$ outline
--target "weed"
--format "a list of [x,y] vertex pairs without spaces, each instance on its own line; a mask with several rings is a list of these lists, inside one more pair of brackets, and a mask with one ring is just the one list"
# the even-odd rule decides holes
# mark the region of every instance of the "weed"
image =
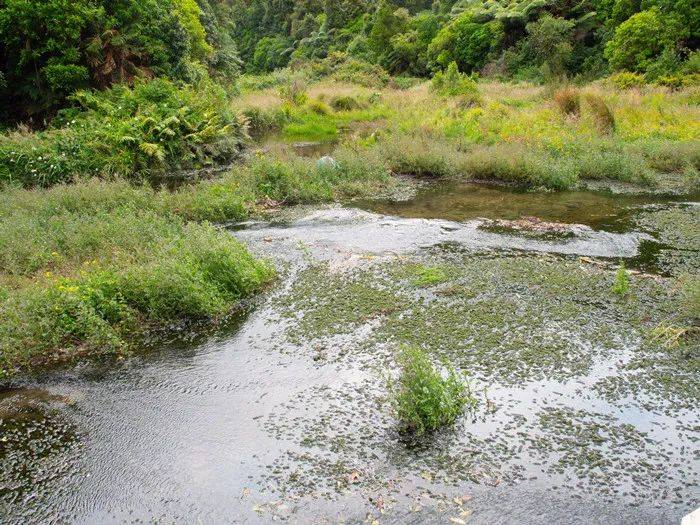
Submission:
[[312,100],[308,102],[309,109],[313,112],[320,115],[330,115],[331,111],[327,104],[319,100]]
[[413,284],[419,286],[429,286],[441,283],[447,281],[447,276],[444,270],[438,267],[427,267],[421,266],[416,271],[416,276],[413,280]]
[[626,269],[624,264],[621,264],[617,271],[615,275],[615,280],[612,289],[613,293],[622,296],[626,295],[630,289],[630,279],[628,271]]
[[398,418],[404,430],[420,435],[451,424],[462,414],[466,406],[474,406],[476,402],[471,393],[470,387],[463,375],[456,372],[452,366],[443,363],[446,372],[444,376],[432,363],[426,353],[417,348],[404,347],[398,357],[400,376],[396,382],[390,382],[390,389]]
[[302,106],[307,102],[308,98],[306,82],[299,76],[295,76],[288,82],[281,87],[279,91],[279,96],[285,101],[294,106]]
[[434,76],[431,82],[432,89],[441,95],[446,96],[478,96],[478,88],[476,82],[468,75],[459,72],[457,64],[452,61],[444,72],[438,71]]
[[359,109],[363,106],[357,97],[350,95],[341,95],[332,97],[330,103],[333,108],[337,111],[350,111],[355,109]]
[[610,77],[609,80],[614,86],[620,89],[624,89],[639,88],[645,85],[646,83],[644,75],[625,71],[616,74]]

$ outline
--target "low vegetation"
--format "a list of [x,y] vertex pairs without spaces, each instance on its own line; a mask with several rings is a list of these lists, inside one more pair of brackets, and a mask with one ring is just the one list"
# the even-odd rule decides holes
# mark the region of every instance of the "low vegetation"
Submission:
[[59,113],[50,128],[35,134],[25,129],[0,136],[0,183],[14,182],[29,186],[39,185],[44,186],[87,176],[114,177],[146,177],[176,170],[210,167],[230,161],[237,156],[247,135],[244,124],[228,107],[228,99],[221,88],[207,81],[193,86],[180,87],[167,80],[161,79],[148,82],[139,82],[133,88],[118,86],[102,92],[78,91],[73,97],[78,106]]
[[470,392],[470,387],[464,376],[456,371],[449,364],[443,363],[444,373],[435,367],[426,353],[419,349],[411,347],[404,347],[398,357],[400,377],[389,385],[397,416],[404,430],[419,435],[453,424],[468,406],[474,406],[477,402]]

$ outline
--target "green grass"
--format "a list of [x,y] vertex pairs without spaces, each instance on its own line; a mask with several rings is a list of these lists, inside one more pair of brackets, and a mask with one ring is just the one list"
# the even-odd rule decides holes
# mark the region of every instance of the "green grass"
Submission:
[[165,327],[177,322],[215,318],[229,312],[239,300],[260,289],[274,274],[269,266],[256,260],[230,235],[207,223],[187,222],[173,212],[167,194],[121,182],[88,181],[69,186],[60,185],[48,190],[7,190],[0,194],[0,290],[0,315],[3,320],[0,330],[0,375],[34,364],[86,354],[112,354],[128,350],[137,334],[151,328]]
[[243,298],[257,292],[274,274],[266,263],[257,261],[228,233],[208,223],[243,219],[256,210],[257,202],[272,200],[288,204],[322,202],[335,199],[374,195],[396,183],[377,157],[345,148],[336,153],[337,165],[319,166],[312,160],[295,157],[254,159],[215,180],[184,186],[172,192],[119,180],[109,181],[94,179],[43,189],[6,188],[0,192],[0,317],[0,374],[4,375],[37,364],[91,354],[112,354],[129,351],[142,332],[187,321],[216,319],[228,313]]

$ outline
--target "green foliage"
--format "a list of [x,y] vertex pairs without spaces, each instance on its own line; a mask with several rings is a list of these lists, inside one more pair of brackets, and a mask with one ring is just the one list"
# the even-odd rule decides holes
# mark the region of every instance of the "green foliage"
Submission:
[[444,377],[421,349],[407,347],[402,350],[397,358],[400,368],[400,375],[397,381],[391,381],[389,386],[397,416],[404,430],[419,435],[453,424],[467,406],[474,406],[477,402],[472,396],[466,378],[447,363],[443,363],[446,372]]
[[[3,100],[3,118],[14,120],[32,118],[41,120],[66,104],[67,98],[79,89],[108,87],[121,82],[131,83],[137,78],[158,75],[189,81],[200,75],[196,61],[209,65],[213,74],[233,79],[238,72],[239,62],[235,45],[222,25],[223,8],[213,9],[206,0],[201,0],[208,10],[205,14],[195,0],[74,0],[5,0],[0,6],[0,68],[8,83],[0,93]],[[206,17],[211,34],[207,33],[202,21]]]
[[266,37],[262,39],[257,43],[250,65],[250,69],[254,72],[269,72],[284,66],[288,63],[291,52],[289,48],[289,42],[284,38],[279,35],[274,37]]
[[77,92],[75,99],[82,109],[65,111],[56,122],[56,127],[37,134],[16,133],[0,137],[0,182],[15,181],[25,185],[48,185],[82,176],[147,175],[177,169],[198,168],[228,161],[238,154],[245,135],[243,122],[229,111],[227,98],[222,89],[208,82],[195,87],[179,87],[164,79],[136,83],[133,89],[121,85],[103,92],[87,91]]
[[330,103],[332,108],[338,111],[350,111],[361,108],[365,106],[356,96],[350,95],[339,95],[332,97]]
[[617,271],[615,275],[615,281],[613,285],[612,290],[616,295],[623,296],[629,294],[630,285],[630,281],[629,274],[624,265],[625,264],[621,264]]
[[89,353],[111,354],[127,350],[135,334],[151,327],[161,327],[183,320],[205,319],[225,314],[242,298],[259,289],[273,274],[268,266],[253,259],[231,235],[208,224],[185,223],[170,211],[171,194],[158,194],[146,187],[135,187],[123,182],[93,181],[39,191],[9,190],[0,193],[0,277],[17,283],[0,301],[0,311],[3,321],[0,331],[0,369],[6,371],[35,362]]
[[428,52],[432,63],[439,68],[446,68],[451,62],[455,61],[461,70],[467,72],[478,71],[485,65],[491,52],[497,48],[502,37],[502,26],[497,22],[482,23],[477,21],[470,12],[466,12],[455,19],[449,24],[442,28],[430,44]]
[[468,75],[460,72],[456,62],[450,63],[445,71],[438,71],[433,77],[431,85],[436,92],[444,96],[449,96],[470,95],[478,99],[478,88],[476,82]]
[[420,266],[416,271],[416,276],[413,281],[413,284],[420,286],[429,286],[441,283],[447,281],[447,276],[444,270],[438,267],[430,267]]
[[286,84],[281,87],[279,91],[279,95],[283,100],[292,105],[299,106],[305,104],[308,99],[307,86],[305,82],[302,78],[297,76],[293,78]]
[[646,84],[645,77],[641,74],[624,71],[622,71],[610,77],[610,82],[619,89],[624,89],[639,88]]
[[613,37],[606,45],[605,54],[613,69],[644,73],[661,54],[683,37],[687,30],[674,19],[670,17],[664,17],[658,9],[649,9],[635,14],[618,26]]

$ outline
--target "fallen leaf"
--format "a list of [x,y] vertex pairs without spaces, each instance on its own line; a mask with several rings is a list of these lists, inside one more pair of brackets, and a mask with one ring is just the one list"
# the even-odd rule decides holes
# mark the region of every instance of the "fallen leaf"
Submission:
[[459,518],[451,517],[449,520],[450,522],[455,524],[456,525],[466,525],[466,522],[463,520]]

